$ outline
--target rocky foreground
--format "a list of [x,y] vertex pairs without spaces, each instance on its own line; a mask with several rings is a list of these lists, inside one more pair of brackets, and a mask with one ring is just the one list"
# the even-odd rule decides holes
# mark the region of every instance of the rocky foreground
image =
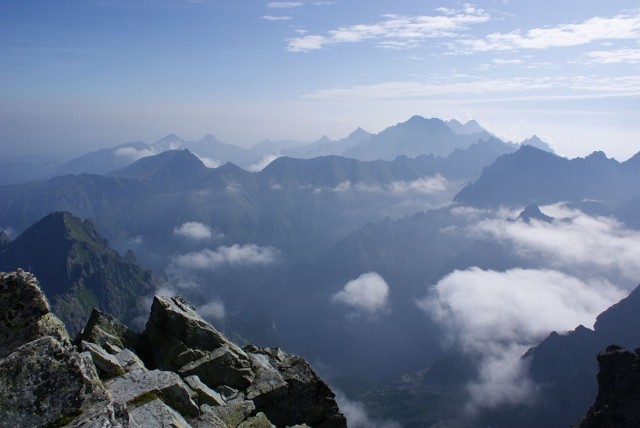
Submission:
[[261,348],[250,345],[241,348],[232,343],[205,321],[183,299],[155,296],[145,331],[137,334],[108,314],[94,310],[84,330],[72,344],[63,323],[53,314],[35,276],[19,270],[11,273],[0,273],[0,427],[66,426],[71,427],[236,427],[240,428],[301,427],[335,428],[346,427],[346,422],[337,405],[333,393],[302,358],[289,355],[277,348]]

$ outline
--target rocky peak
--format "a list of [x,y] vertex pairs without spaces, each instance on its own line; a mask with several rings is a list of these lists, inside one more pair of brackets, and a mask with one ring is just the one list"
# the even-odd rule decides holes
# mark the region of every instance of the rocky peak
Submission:
[[63,344],[69,344],[69,337],[61,321],[51,313],[49,303],[42,293],[35,277],[29,273],[20,269],[15,272],[9,273],[0,273],[0,333],[0,358],[5,357],[19,347],[34,340],[50,335]]
[[0,331],[8,331],[0,343],[0,427],[58,426],[147,427],[166,426],[232,428],[312,426],[322,428],[346,428],[346,420],[339,410],[333,393],[302,358],[292,356],[277,348],[261,348],[249,345],[242,349],[229,341],[196,313],[195,309],[179,297],[155,297],[145,331],[138,335],[109,314],[94,309],[87,325],[72,346],[62,323],[52,314],[35,278],[21,271],[0,275]]
[[591,407],[586,416],[577,423],[573,428],[622,427],[635,427],[640,426],[640,373],[640,348],[632,352],[620,346],[612,345],[598,354],[597,360],[599,365],[598,382],[599,390],[595,404]]
[[538,220],[543,222],[550,223],[554,220],[553,217],[548,216],[543,213],[540,209],[538,205],[533,204],[524,208],[524,210],[519,214],[518,219],[523,221],[527,223],[530,223],[532,219]]

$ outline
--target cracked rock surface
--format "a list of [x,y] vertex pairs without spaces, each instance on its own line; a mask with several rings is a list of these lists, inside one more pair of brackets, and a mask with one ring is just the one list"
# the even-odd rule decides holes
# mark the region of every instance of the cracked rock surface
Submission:
[[179,297],[155,297],[147,326],[141,334],[135,333],[112,316],[94,309],[86,326],[72,345],[62,322],[54,315],[34,276],[20,270],[10,273],[0,273],[0,427],[66,426],[71,427],[182,427],[247,428],[298,427],[346,428],[346,420],[339,410],[333,393],[302,358],[292,356],[276,348],[261,348],[250,345],[241,348],[230,341],[198,315],[194,309]]

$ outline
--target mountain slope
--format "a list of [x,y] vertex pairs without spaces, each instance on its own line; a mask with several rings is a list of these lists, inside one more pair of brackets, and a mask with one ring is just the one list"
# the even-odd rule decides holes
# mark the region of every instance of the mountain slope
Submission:
[[123,178],[134,179],[150,183],[155,187],[163,191],[173,191],[192,186],[207,175],[211,171],[198,158],[186,149],[165,151],[155,156],[145,157],[126,167],[109,173],[108,176]]
[[485,170],[477,181],[461,190],[454,199],[456,203],[478,207],[493,207],[501,205],[512,206],[524,206],[532,204],[546,204],[564,201],[574,201],[595,200],[607,203],[613,207],[633,197],[628,190],[635,188],[635,181],[640,168],[627,167],[614,159],[609,159],[601,152],[595,152],[585,158],[566,159],[525,144],[515,153],[503,156]]
[[21,266],[42,278],[45,290],[51,301],[54,311],[65,323],[72,334],[77,333],[84,325],[91,311],[95,307],[110,311],[118,318],[129,322],[138,314],[136,305],[138,298],[151,293],[155,287],[155,281],[150,271],[146,271],[137,265],[132,255],[123,258],[110,248],[105,240],[101,238],[91,222],[82,220],[64,212],[56,212],[47,216],[26,230],[13,241],[0,248],[0,270],[10,270]]

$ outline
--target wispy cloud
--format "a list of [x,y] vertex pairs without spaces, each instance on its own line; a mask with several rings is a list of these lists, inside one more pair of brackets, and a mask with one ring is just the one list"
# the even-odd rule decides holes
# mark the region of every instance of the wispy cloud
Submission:
[[183,269],[206,270],[215,270],[222,267],[265,266],[271,265],[277,263],[280,259],[280,253],[275,249],[271,247],[263,247],[253,244],[241,245],[235,244],[231,246],[222,246],[214,250],[206,248],[201,251],[188,253],[177,256],[171,261],[172,269],[179,268]]
[[266,8],[277,9],[289,9],[303,6],[305,4],[302,2],[268,2],[266,6],[268,7]]
[[138,160],[144,157],[152,156],[157,154],[160,152],[153,148],[137,149],[133,147],[119,147],[114,153],[115,156],[121,157],[128,158],[132,160]]
[[224,304],[220,299],[214,299],[201,305],[196,308],[197,313],[204,318],[207,319],[221,320],[225,318],[226,313],[225,309]]
[[445,98],[455,96],[464,96],[467,101],[471,101],[475,97],[482,96],[484,101],[533,98],[540,99],[569,99],[637,96],[640,92],[640,76],[636,75],[611,77],[603,76],[578,75],[574,76],[552,76],[501,78],[486,78],[471,76],[450,77],[434,78],[427,82],[411,81],[397,81],[357,86],[322,89],[306,94],[306,98],[321,100],[345,100],[398,99]]
[[261,171],[266,167],[272,162],[281,156],[278,154],[269,154],[271,155],[266,155],[254,163],[248,166],[246,169],[251,172],[257,172]]
[[482,221],[477,225],[475,233],[511,244],[515,251],[524,257],[541,261],[551,268],[564,271],[574,275],[580,274],[586,277],[602,277],[613,278],[621,285],[626,283],[628,287],[635,286],[640,276],[640,268],[636,262],[640,257],[640,232],[628,229],[615,220],[607,217],[591,217],[577,210],[568,209],[560,205],[543,207],[543,211],[560,220],[550,223],[534,221],[529,223],[521,222],[506,222],[496,219]]
[[290,16],[282,16],[264,15],[266,16],[262,16],[261,19],[269,21],[285,21],[290,20],[293,18]]
[[484,10],[469,6],[462,10],[458,10],[453,13],[434,15],[404,16],[391,14],[383,16],[381,21],[375,23],[346,26],[331,30],[322,35],[310,35],[289,39],[287,49],[293,52],[302,52],[319,49],[326,45],[344,43],[355,43],[369,41],[375,42],[377,47],[386,48],[401,49],[419,46],[425,39],[434,38],[446,38],[455,37],[462,30],[473,24],[486,22],[491,18]]
[[620,49],[616,50],[598,51],[588,52],[586,63],[597,64],[633,63],[640,63],[640,49]]
[[366,410],[363,403],[349,399],[345,394],[338,390],[336,390],[336,401],[338,402],[340,409],[344,414],[350,428],[368,428],[372,427],[383,428],[401,428],[401,425],[397,422],[390,420],[378,420],[371,417]]
[[457,40],[456,44],[461,47],[461,51],[470,52],[505,51],[527,49],[532,49],[536,50],[557,47],[567,47],[583,45],[599,41],[618,40],[637,40],[640,36],[640,14],[633,15],[619,15],[612,17],[595,17],[579,23],[530,29],[523,34],[520,30],[508,33],[492,33],[483,38],[470,38]]

